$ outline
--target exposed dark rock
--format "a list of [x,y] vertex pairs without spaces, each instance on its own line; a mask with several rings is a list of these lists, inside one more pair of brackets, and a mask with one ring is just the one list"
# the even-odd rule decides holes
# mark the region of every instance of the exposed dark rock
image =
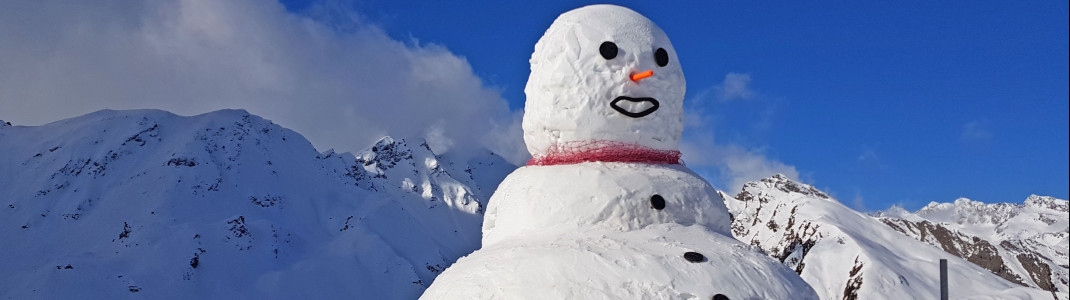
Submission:
[[181,166],[192,167],[197,165],[196,161],[192,158],[188,159],[184,158],[173,158],[168,161],[166,165],[169,166]]
[[132,231],[131,228],[127,222],[124,222],[123,231],[120,233],[119,238],[120,240],[128,238]]
[[145,129],[130,137],[121,144],[126,145],[131,142],[136,143],[140,146],[146,145],[146,137],[159,137],[159,128],[158,124],[152,124],[154,125],[150,128]]
[[863,266],[858,257],[856,257],[852,268],[849,273],[849,279],[845,287],[843,297],[844,300],[857,300],[859,296],[858,297],[858,292],[861,287],[863,282],[861,270]]
[[1028,286],[1019,275],[1015,274],[1006,264],[997,248],[987,241],[979,238],[952,231],[941,225],[927,221],[915,222],[899,219],[881,218],[882,222],[897,231],[916,238],[920,241],[932,244],[953,255],[957,256],[988,270],[1005,279],[1023,286]]
[[253,237],[245,225],[245,221],[244,216],[238,216],[238,217],[230,220],[226,223],[231,226],[228,229],[228,235],[226,236],[226,240],[234,242],[239,251],[251,250],[253,243]]
[[1036,255],[1032,254],[1020,254],[1015,257],[1027,271],[1034,282],[1042,289],[1050,291],[1054,291],[1054,287],[1051,280],[1052,276],[1052,270],[1048,265],[1040,261]]
[[766,223],[766,225],[769,229],[774,231],[775,233],[779,228],[779,227],[775,221],[776,220],[770,219],[769,222]]
[[428,263],[425,263],[425,265],[426,269],[433,273],[438,273],[442,272],[445,268],[446,267],[439,264],[432,265]]
[[193,268],[195,269],[196,268],[199,266],[199,253],[194,253],[194,255],[190,260],[190,261],[189,265]]
[[281,196],[272,196],[270,194],[260,198],[253,196],[249,197],[250,201],[258,206],[266,208],[275,206],[281,203],[283,199]]
[[338,231],[345,231],[353,227],[350,223],[351,220],[353,220],[354,216],[348,216],[345,221],[344,226]]

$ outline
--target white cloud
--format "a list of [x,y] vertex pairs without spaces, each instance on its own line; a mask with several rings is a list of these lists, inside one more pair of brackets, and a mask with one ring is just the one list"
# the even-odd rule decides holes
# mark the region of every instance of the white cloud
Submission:
[[715,87],[719,94],[719,100],[726,101],[738,99],[748,99],[754,97],[754,92],[750,90],[748,86],[750,83],[751,79],[749,74],[727,73],[724,80],[719,86]]
[[866,169],[871,170],[884,170],[888,168],[888,167],[883,161],[874,148],[869,146],[863,145],[860,153],[856,160],[857,160],[859,166]]
[[780,173],[794,179],[800,178],[799,173],[795,167],[767,157],[760,148],[748,148],[735,144],[720,144],[715,141],[712,128],[708,123],[712,119],[705,115],[702,110],[696,108],[684,116],[687,127],[680,147],[683,154],[683,159],[688,166],[711,181],[715,186],[731,194],[735,194],[741,191],[742,186],[746,183],[768,177]]
[[862,151],[862,152],[857,159],[860,162],[874,161],[878,160],[877,154],[874,150],[870,148],[864,147]]
[[[699,174],[709,180],[714,186],[731,194],[737,194],[745,183],[772,176],[778,173],[783,174],[791,178],[798,179],[800,174],[795,167],[768,157],[762,147],[749,147],[735,143],[717,142],[714,137],[714,128],[726,119],[716,113],[724,108],[729,100],[740,99],[761,99],[756,92],[749,88],[751,78],[749,74],[728,73],[723,82],[699,92],[688,100],[685,115],[685,129],[680,147],[685,163]],[[744,124],[755,125],[748,129],[768,130],[773,102],[759,101],[753,105],[763,105],[762,114],[746,115],[754,118],[743,120],[732,120]]]
[[751,80],[750,74],[738,73],[731,72],[726,74],[724,80],[721,82],[694,93],[689,101],[696,102],[716,101],[721,102],[728,102],[732,100],[743,99],[756,99],[760,98],[758,94],[749,87]]
[[770,159],[759,151],[746,149],[735,145],[724,146],[721,150],[724,164],[724,172],[730,175],[729,185],[728,188],[734,193],[739,192],[743,185],[748,182],[758,180],[779,173],[785,175],[790,178],[799,179],[799,173],[794,167],[775,160]]
[[993,136],[988,129],[987,120],[975,120],[965,123],[963,126],[963,131],[959,139],[966,142],[973,141],[986,141],[991,140]]
[[313,19],[289,12],[280,4],[268,1],[239,0],[229,1],[176,0],[172,1],[17,1],[0,3],[0,96],[0,119],[18,124],[37,125],[102,109],[159,108],[187,116],[225,108],[243,108],[302,133],[319,149],[359,150],[383,135],[430,138],[439,151],[485,145],[516,162],[523,160],[520,131],[510,126],[517,122],[497,90],[485,86],[466,61],[441,46],[412,44],[393,40],[375,25],[358,23],[352,13],[321,8],[332,16],[329,20]]
[[866,211],[866,209],[864,199],[860,193],[857,190],[854,198],[851,203],[851,207],[857,211]]

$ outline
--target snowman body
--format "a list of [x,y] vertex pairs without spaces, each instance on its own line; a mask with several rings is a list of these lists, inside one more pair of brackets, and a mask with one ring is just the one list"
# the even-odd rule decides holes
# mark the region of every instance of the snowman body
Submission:
[[730,234],[731,218],[720,196],[707,182],[679,163],[678,146],[683,127],[684,76],[675,52],[665,33],[648,19],[630,9],[611,5],[593,5],[569,11],[557,18],[537,44],[532,57],[523,124],[525,142],[533,158],[527,165],[514,171],[499,186],[491,198],[484,218],[482,248],[459,260],[439,275],[421,298],[436,299],[726,299],[817,299],[813,290],[791,270],[758,251],[735,240]]
[[[816,299],[810,287],[793,272],[766,256],[732,238],[728,233],[728,216],[722,200],[710,185],[681,165],[589,162],[569,165],[529,166],[518,169],[502,182],[491,200],[484,225],[484,247],[458,261],[439,276],[424,295],[425,299],[709,299],[718,294],[734,299]],[[691,261],[683,256],[687,252],[701,253],[702,259]],[[653,199],[663,199],[664,205],[654,203]]]

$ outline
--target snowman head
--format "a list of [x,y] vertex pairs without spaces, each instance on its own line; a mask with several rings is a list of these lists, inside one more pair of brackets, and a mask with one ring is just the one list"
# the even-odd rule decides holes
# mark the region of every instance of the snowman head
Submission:
[[557,18],[537,43],[530,61],[531,72],[525,91],[527,96],[523,125],[525,142],[534,159],[539,159],[571,145],[590,147],[619,146],[676,153],[683,128],[683,100],[685,92],[685,79],[676,53],[666,34],[649,19],[627,8],[611,5],[592,5],[566,12]]

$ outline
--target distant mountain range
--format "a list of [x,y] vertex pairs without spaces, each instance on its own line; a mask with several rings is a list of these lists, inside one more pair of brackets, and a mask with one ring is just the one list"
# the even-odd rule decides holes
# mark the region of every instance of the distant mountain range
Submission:
[[[39,126],[16,126],[0,121],[0,283],[0,299],[147,296],[151,297],[326,298],[415,299],[442,270],[480,246],[482,213],[498,183],[517,167],[488,151],[461,156],[435,154],[423,140],[384,138],[359,153],[317,152],[302,135],[241,110],[225,110],[186,118],[158,110],[103,111]],[[737,196],[722,194],[733,216],[734,237],[779,260],[800,274],[825,299],[930,299],[938,297],[938,259],[949,259],[953,298],[1068,299],[1068,201],[1034,195],[1021,204],[984,204],[966,199],[931,204],[913,213],[897,208],[869,215],[854,211],[813,187],[779,175],[746,184]]]
[[1066,293],[1070,293],[1068,289],[1068,256],[1067,231],[1069,219],[1067,201],[1049,197],[1033,195],[1027,198],[1023,204],[1010,204],[1004,203],[988,204],[961,198],[952,203],[932,203],[912,214],[899,208],[875,214],[880,220],[897,231],[974,263],[1014,283],[1060,293],[1064,295],[1059,299],[1066,299]]
[[1002,204],[984,204],[962,199],[953,204],[931,204],[915,213],[898,210],[871,216],[852,210],[816,188],[778,175],[746,184],[737,196],[723,195],[733,216],[733,233],[737,239],[755,246],[792,268],[811,284],[823,299],[933,299],[939,297],[939,259],[949,260],[949,285],[953,298],[1028,299],[1067,299],[1067,266],[1068,224],[1067,201],[1046,197],[1030,197],[1024,205]]
[[34,127],[2,125],[0,132],[0,286],[0,299],[128,297],[131,293],[150,298],[342,298],[360,295],[369,299],[416,298],[442,269],[479,246],[483,209],[496,184],[515,167],[489,151],[463,162],[434,154],[424,142],[385,138],[358,154],[317,152],[301,135],[241,110],[229,110],[188,117],[152,110],[104,111]]

